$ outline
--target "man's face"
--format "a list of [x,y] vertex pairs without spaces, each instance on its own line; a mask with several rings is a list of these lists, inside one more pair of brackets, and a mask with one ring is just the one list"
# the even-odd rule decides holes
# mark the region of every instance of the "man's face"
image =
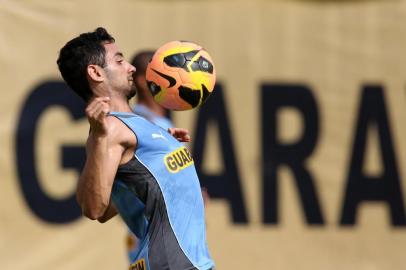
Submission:
[[129,98],[135,95],[135,90],[133,78],[133,73],[135,72],[135,68],[129,63],[124,59],[123,54],[119,50],[115,43],[106,43],[104,45],[106,52],[106,56],[105,58],[106,62],[106,66],[104,69],[106,73],[107,81],[106,81],[113,90],[119,91]]

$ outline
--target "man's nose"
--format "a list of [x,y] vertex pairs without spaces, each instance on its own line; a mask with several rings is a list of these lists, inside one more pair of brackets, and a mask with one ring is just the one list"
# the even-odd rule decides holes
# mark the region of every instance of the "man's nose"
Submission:
[[135,73],[136,69],[133,65],[130,64],[130,68],[129,71],[133,73]]

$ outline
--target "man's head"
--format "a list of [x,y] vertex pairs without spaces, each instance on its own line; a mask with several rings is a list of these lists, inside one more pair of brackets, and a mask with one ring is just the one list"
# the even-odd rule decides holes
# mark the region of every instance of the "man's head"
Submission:
[[[135,93],[130,93],[132,88],[132,74],[134,71],[134,67],[124,60],[122,53],[118,51],[114,38],[103,28],[99,27],[93,32],[84,33],[69,41],[60,51],[57,63],[62,76],[68,85],[80,96],[87,102],[95,93],[95,89],[103,84],[104,89],[110,90],[113,88],[126,88],[126,95],[132,95]],[[112,93],[101,93],[104,95]]]
[[132,58],[131,63],[136,69],[136,70],[133,75],[135,83],[138,93],[138,99],[147,99],[152,98],[152,96],[148,89],[145,76],[148,64],[153,56],[154,52],[153,50],[145,50],[138,53]]

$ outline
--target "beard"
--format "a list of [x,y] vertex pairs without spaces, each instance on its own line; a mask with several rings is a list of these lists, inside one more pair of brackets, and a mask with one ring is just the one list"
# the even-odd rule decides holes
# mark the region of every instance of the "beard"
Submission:
[[135,84],[133,84],[133,85],[127,94],[127,99],[129,100],[136,95],[137,91]]

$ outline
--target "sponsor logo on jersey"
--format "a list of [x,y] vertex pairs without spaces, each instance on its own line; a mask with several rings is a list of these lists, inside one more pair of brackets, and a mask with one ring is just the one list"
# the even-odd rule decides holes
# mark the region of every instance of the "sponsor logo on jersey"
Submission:
[[167,141],[168,139],[163,135],[161,131],[160,130],[158,135],[158,133],[152,133],[151,135],[153,139],[162,139]]
[[171,173],[176,173],[186,168],[194,163],[191,155],[189,151],[188,151],[186,147],[182,147],[170,153],[164,157],[164,161],[167,168]]
[[129,270],[147,270],[145,262],[145,259],[143,258],[138,260],[135,263],[131,264]]

